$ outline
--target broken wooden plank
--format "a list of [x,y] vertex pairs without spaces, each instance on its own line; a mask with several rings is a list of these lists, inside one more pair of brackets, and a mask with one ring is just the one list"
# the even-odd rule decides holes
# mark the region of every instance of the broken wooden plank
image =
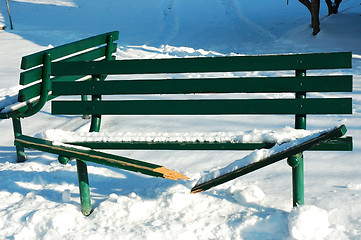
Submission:
[[[332,129],[319,132],[306,137],[295,140],[281,145],[277,145],[269,150],[262,149],[265,151],[269,151],[268,154],[263,154],[263,156],[249,163],[246,158],[250,156],[249,155],[242,159],[237,161],[237,163],[240,162],[241,164],[239,165],[233,163],[228,166],[224,168],[210,173],[202,177],[197,183],[191,190],[191,193],[196,193],[201,192],[251,172],[286,158],[292,156],[309,149],[316,145],[328,140],[331,139],[343,136],[347,132],[346,126],[342,125]],[[245,160],[245,164],[243,166],[242,164],[242,160]],[[258,151],[262,151],[262,150],[255,150]]]
[[42,151],[71,158],[87,161],[119,168],[135,172],[140,172],[147,175],[171,179],[173,180],[184,179],[188,179],[187,177],[178,172],[171,170],[159,165],[123,157],[106,153],[96,151],[92,150],[82,147],[59,143],[59,144],[49,141],[24,135],[18,135],[15,140],[15,145]]

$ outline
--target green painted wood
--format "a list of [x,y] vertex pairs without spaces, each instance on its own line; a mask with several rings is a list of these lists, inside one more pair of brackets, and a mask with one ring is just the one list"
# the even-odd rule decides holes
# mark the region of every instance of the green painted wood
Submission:
[[78,52],[107,43],[107,36],[111,34],[114,41],[118,40],[119,36],[119,31],[115,31],[95,36],[74,42],[55,47],[56,48],[49,49],[29,55],[22,58],[21,69],[25,70],[42,64],[42,55],[45,53],[50,53],[52,60],[55,60],[76,52]]
[[[31,99],[35,97],[39,96],[41,87],[41,83],[37,83],[32,85],[31,85],[20,90],[19,91],[18,96],[18,100],[19,102],[23,102]],[[61,77],[55,77],[51,79],[52,85],[51,84],[50,89],[51,91],[53,83],[58,81],[67,82],[75,81],[84,77],[86,76],[63,76]]]
[[[155,150],[252,150],[264,148],[270,148],[275,145],[272,143],[254,143],[216,142],[67,142],[70,144],[75,145],[82,146],[94,149],[124,149]],[[345,137],[343,138],[338,138],[329,140],[316,145],[309,149],[309,151],[352,151],[353,148],[352,137]]]
[[191,191],[193,193],[204,191],[213,187],[229,181],[241,176],[259,169],[291,156],[292,156],[309,149],[313,146],[318,144],[323,141],[334,138],[343,136],[347,131],[346,127],[343,125],[333,130],[328,132],[327,132],[318,137],[313,138],[301,144],[295,145],[290,148],[265,158],[259,161],[238,169],[229,173],[220,176],[207,182],[194,186]]
[[[107,46],[104,46],[99,48],[83,53],[85,52],[80,52],[80,54],[74,56],[73,54],[77,53],[78,52],[74,52],[70,53],[70,57],[60,60],[63,61],[90,61],[101,58],[102,57],[106,57],[107,51]],[[42,66],[27,71],[23,71],[20,75],[20,83],[21,85],[25,85],[36,81],[41,79],[42,75]],[[115,42],[112,46],[111,51],[112,53],[116,52],[117,43],[116,45]]]
[[226,72],[249,71],[262,71],[285,70],[310,69],[327,69],[352,68],[352,54],[349,52],[341,52],[339,53],[326,53],[304,54],[274,55],[250,56],[213,57],[207,58],[202,57],[194,58],[151,59],[131,60],[117,60],[109,62],[105,61],[93,62],[64,62],[54,63],[52,70],[52,75],[59,76],[65,75],[104,74],[110,75],[113,74],[141,74],[164,73],[179,73],[202,72]]
[[352,76],[311,76],[306,78],[290,77],[273,77],[251,78],[232,78],[210,79],[175,79],[153,80],[110,80],[98,82],[89,81],[87,82],[58,82],[53,84],[53,93],[57,95],[71,95],[80,94],[91,95],[98,94],[103,95],[126,94],[178,94],[201,93],[239,93],[243,92],[247,93],[270,92],[299,92],[303,91],[312,92],[352,92]]
[[113,115],[207,115],[242,114],[352,114],[352,98],[324,98],[322,99],[247,99],[205,100],[135,100],[113,101],[102,101],[96,102],[88,101],[52,101],[52,114],[59,114],[76,115],[80,114]]
[[36,138],[23,135],[19,135],[15,140],[15,145],[42,151],[47,152],[58,155],[66,156],[70,158],[79,159],[84,161],[88,161],[109,166],[123,169],[135,172],[140,172],[147,175],[159,177],[164,177],[162,173],[156,172],[152,170],[163,167],[162,166],[132,159],[114,155],[96,151],[90,150],[86,150],[74,147],[53,145],[51,141]]

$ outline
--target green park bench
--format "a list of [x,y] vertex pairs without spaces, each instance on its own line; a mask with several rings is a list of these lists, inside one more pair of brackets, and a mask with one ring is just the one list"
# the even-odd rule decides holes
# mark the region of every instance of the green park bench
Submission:
[[[91,132],[100,132],[101,115],[138,115],[143,117],[150,115],[293,115],[295,120],[294,125],[295,129],[306,129],[306,115],[352,114],[352,99],[337,97],[328,98],[306,97],[306,93],[323,92],[352,92],[352,75],[335,75],[328,73],[321,76],[306,76],[306,70],[340,69],[351,68],[352,56],[349,52],[250,56],[210,57],[155,59],[113,60],[110,53],[115,51],[115,44],[111,41],[117,39],[117,31],[47,50],[23,58],[22,68],[27,69],[43,63],[43,67],[28,70],[43,72],[35,80],[43,80],[37,85],[37,90],[27,90],[29,94],[19,92],[19,101],[23,102],[40,95],[40,100],[33,101],[24,106],[24,110],[7,113],[3,118],[13,118],[14,126],[15,143],[20,161],[25,160],[24,147],[43,151],[59,155],[59,161],[65,165],[70,159],[76,159],[78,172],[82,211],[85,216],[91,213],[90,197],[86,161],[107,165],[154,176],[174,179],[187,178],[181,174],[158,165],[96,151],[98,149],[176,150],[251,150],[274,147],[275,143],[252,143],[205,141],[180,142],[130,141],[104,142],[100,141],[68,142],[59,145],[48,140],[22,135],[19,118],[31,116],[42,108],[45,102],[57,96],[77,95],[76,100],[56,99],[51,101],[51,113],[55,115],[91,115]],[[344,125],[318,138],[285,152],[275,158],[268,159],[222,181],[226,181],[286,158],[293,171],[293,205],[303,204],[303,151],[352,151],[352,137],[341,137],[347,132]],[[196,78],[185,78],[159,79],[150,78],[148,74],[208,73],[231,72],[245,72],[249,71],[294,71],[294,76],[270,77]],[[71,49],[67,53],[80,51],[71,44],[84,46],[85,42],[88,48],[108,43],[102,52],[106,57],[101,61],[92,61],[98,57],[85,58],[81,55],[68,60],[52,61],[55,49]],[[183,100],[168,98],[164,100],[150,100],[145,97],[138,100],[104,100],[103,96],[119,95],[181,94],[204,94],[214,94],[214,99],[187,99]],[[241,93],[294,93],[294,97],[256,99],[252,98],[235,98],[219,99],[218,93],[226,94]],[[110,75],[122,75],[122,80],[109,80],[105,78]],[[144,79],[132,80],[134,75],[144,74]],[[205,191],[207,187],[192,189],[192,192]],[[21,84],[30,84],[33,80],[21,80]],[[104,41],[91,44],[100,38]],[[92,96],[90,100],[85,96]],[[216,182],[213,187],[221,182]]]

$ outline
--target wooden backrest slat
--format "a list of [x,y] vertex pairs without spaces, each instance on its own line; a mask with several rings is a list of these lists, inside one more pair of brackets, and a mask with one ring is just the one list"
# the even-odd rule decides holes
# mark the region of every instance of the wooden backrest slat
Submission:
[[74,53],[78,52],[107,43],[107,38],[110,34],[113,38],[113,42],[114,41],[118,40],[119,31],[110,32],[81,40],[74,42],[66,44],[50,49],[49,49],[29,55],[22,58],[21,69],[26,70],[42,64],[43,58],[43,53],[49,53],[54,61],[55,60]]
[[134,100],[112,101],[52,101],[52,114],[64,114],[73,115],[84,114],[107,115],[206,115],[251,114],[352,114],[352,98],[321,98],[313,99],[309,99],[231,99],[193,100]]
[[[19,90],[18,99],[19,102],[23,102],[31,99],[37,96],[39,96],[41,88],[41,83],[37,83]],[[51,79],[52,83],[54,83],[57,81],[68,82],[75,81],[84,77],[86,76],[62,76],[60,77],[55,77]],[[48,89],[51,90],[53,89]]]
[[102,81],[60,82],[53,82],[53,93],[57,95],[75,95],[79,94],[90,95],[103,95],[126,94],[177,94],[200,93],[246,93],[269,92],[352,92],[352,76],[346,75],[344,76],[318,76],[296,77],[273,77],[233,78],[189,79],[174,79],[152,80],[110,80]]
[[298,70],[327,69],[352,68],[351,56],[351,52],[341,52],[339,53],[296,54],[288,55],[274,55],[252,56],[240,56],[218,57],[206,58],[202,57],[194,58],[151,59],[133,60],[102,61],[94,62],[61,62],[53,64],[51,74],[56,76],[67,75],[82,75],[89,74],[94,75],[105,74],[109,75],[116,74],[147,74],[170,73],[227,72],[252,71]]
[[[63,61],[90,61],[104,57],[105,57],[106,53],[106,46],[103,46],[84,53],[83,51],[82,53],[75,55],[70,55],[70,57],[60,60]],[[42,77],[42,71],[43,67],[41,65],[40,67],[34,68],[30,70],[24,71],[20,74],[20,83],[21,85],[25,85],[36,81],[41,79]],[[116,44],[114,43],[111,51],[112,53],[116,52]]]

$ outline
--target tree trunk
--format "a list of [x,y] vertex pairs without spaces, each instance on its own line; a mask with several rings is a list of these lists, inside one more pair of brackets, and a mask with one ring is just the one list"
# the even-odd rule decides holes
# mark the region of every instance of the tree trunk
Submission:
[[301,3],[305,6],[306,6],[310,13],[311,17],[311,25],[313,29],[313,35],[316,35],[320,30],[319,14],[320,4],[320,0],[297,0]]
[[325,0],[328,7],[328,15],[335,14],[339,13],[338,12],[338,10],[340,3],[343,1],[341,0],[335,0],[334,4],[331,0]]
[[320,6],[320,0],[311,0],[311,11],[312,21],[313,35],[317,35],[317,34],[320,30],[319,14]]

